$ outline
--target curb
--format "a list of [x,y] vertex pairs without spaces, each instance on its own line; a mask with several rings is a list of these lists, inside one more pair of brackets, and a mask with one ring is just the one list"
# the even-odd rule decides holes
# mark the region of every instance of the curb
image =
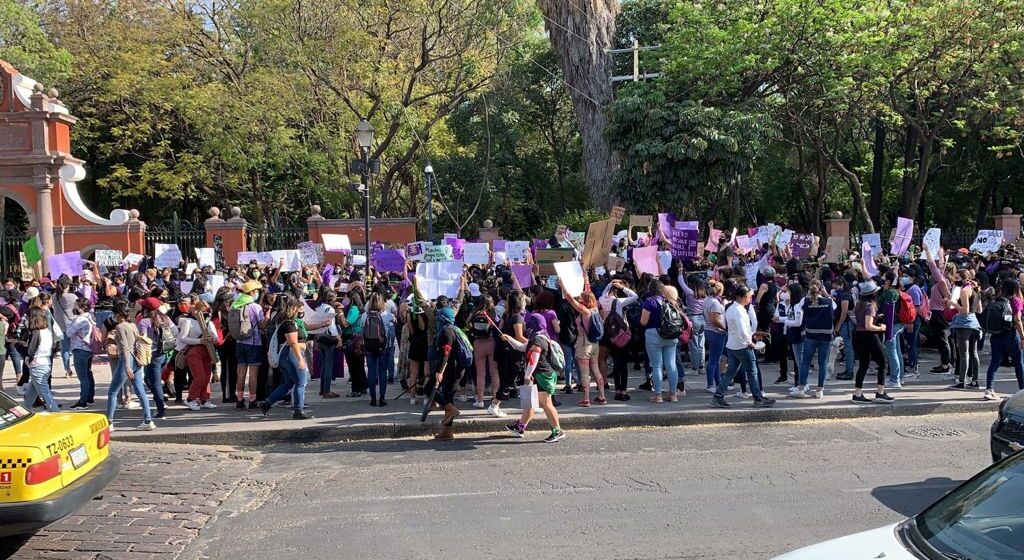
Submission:
[[[602,416],[574,416],[562,419],[562,427],[567,430],[594,430],[620,428],[640,428],[798,421],[807,420],[837,420],[897,416],[923,416],[931,414],[945,414],[993,412],[998,408],[999,402],[973,401],[895,404],[891,405],[859,405],[848,404],[803,408],[756,409],[749,408],[730,410],[713,409],[672,412],[643,412],[632,414],[614,414]],[[242,431],[169,433],[158,430],[150,432],[116,432],[113,440],[134,443],[156,443],[239,446],[257,446],[286,443],[336,443],[383,439],[393,439],[432,436],[436,431],[440,414],[434,414],[431,422],[410,424],[382,423],[351,426],[322,426]],[[488,418],[476,418],[456,422],[457,434],[501,433],[508,419]],[[531,425],[548,426],[541,413]]]

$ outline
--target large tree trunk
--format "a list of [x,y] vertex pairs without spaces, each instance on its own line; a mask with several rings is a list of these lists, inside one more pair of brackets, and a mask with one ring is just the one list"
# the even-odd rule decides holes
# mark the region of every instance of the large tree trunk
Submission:
[[619,9],[619,0],[538,0],[539,7],[547,20],[546,25],[556,57],[570,91],[582,140],[582,168],[593,203],[598,208],[609,209],[615,201],[609,195],[616,158],[604,135],[606,123],[605,106],[614,98],[610,79],[613,66],[611,57],[604,49],[612,47],[615,28],[615,17]]
[[870,188],[870,199],[869,214],[873,223],[877,225],[881,224],[880,216],[883,198],[883,180],[885,151],[886,131],[885,125],[880,118],[876,118],[874,124],[875,132],[875,136],[873,148],[873,163]]

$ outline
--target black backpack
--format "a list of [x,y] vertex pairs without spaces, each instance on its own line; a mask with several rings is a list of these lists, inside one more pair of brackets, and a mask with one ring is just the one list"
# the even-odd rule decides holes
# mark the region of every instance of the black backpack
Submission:
[[490,335],[490,331],[491,327],[490,323],[485,315],[487,311],[481,310],[480,312],[473,315],[469,323],[470,331],[474,339],[483,339]]
[[1008,300],[1002,297],[998,297],[988,304],[983,311],[981,319],[983,330],[988,333],[993,334],[1008,334],[1013,332],[1014,328],[1012,309]]
[[371,311],[367,313],[365,323],[363,327],[362,333],[365,350],[374,354],[380,354],[387,346],[387,332],[381,314],[376,311]]
[[683,331],[685,326],[685,321],[682,313],[678,307],[666,299],[662,298],[660,309],[661,320],[658,326],[658,333],[660,337],[666,340],[675,340],[679,338]]
[[558,342],[570,346],[574,346],[579,336],[578,329],[575,319],[575,313],[567,301],[563,300],[557,306],[556,313],[560,326],[560,330],[558,334]]

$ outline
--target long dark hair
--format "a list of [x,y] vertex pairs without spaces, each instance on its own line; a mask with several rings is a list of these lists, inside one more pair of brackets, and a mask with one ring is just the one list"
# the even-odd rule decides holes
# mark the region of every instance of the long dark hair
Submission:
[[505,314],[503,318],[504,323],[508,324],[510,318],[515,315],[520,314],[524,311],[524,307],[523,302],[525,298],[523,292],[516,290],[512,290],[507,298]]

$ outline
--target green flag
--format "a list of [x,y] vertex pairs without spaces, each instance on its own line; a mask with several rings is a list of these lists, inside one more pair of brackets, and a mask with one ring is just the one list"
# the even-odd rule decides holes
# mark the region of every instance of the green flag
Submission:
[[30,266],[42,260],[42,253],[37,234],[24,241],[23,250],[27,261]]

